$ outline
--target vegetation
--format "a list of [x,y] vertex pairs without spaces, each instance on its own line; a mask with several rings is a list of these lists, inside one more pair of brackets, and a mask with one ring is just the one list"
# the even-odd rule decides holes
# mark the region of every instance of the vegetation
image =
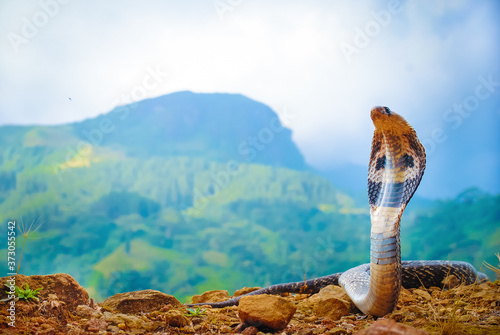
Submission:
[[190,317],[194,317],[205,316],[205,310],[199,307],[195,309],[193,308],[187,308],[188,313],[184,314],[185,316]]
[[23,240],[19,259],[18,263],[17,272],[15,273],[19,274],[22,258],[25,244],[26,240],[30,235],[34,233],[40,228],[43,223],[43,222],[38,219],[32,220],[31,224],[29,226],[25,224],[23,220],[21,218],[21,222],[18,226],[18,228],[22,236],[23,236]]
[[[39,298],[37,296],[40,290],[44,289],[42,287],[34,290],[30,289],[29,285],[27,282],[24,289],[16,286],[15,289],[16,300],[19,299],[23,299],[27,301],[30,299],[36,299],[38,302]],[[5,286],[9,287],[10,289],[10,286],[6,284]],[[5,291],[9,294],[11,293],[7,291]]]
[[496,253],[495,255],[498,259],[499,261],[499,265],[496,267],[492,265],[485,261],[483,263],[486,267],[494,272],[496,276],[496,281],[500,280],[500,253]]

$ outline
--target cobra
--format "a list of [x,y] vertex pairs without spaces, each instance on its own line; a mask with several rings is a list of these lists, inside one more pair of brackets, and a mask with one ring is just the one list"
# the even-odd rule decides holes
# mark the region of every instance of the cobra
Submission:
[[[371,222],[371,232],[370,263],[357,266],[342,273],[338,273],[306,281],[273,285],[252,292],[246,295],[292,293],[314,293],[328,285],[341,285],[355,304],[363,313],[375,316],[383,316],[391,312],[396,306],[402,286],[406,288],[438,286],[449,275],[453,275],[467,285],[488,280],[486,275],[478,271],[469,263],[458,261],[401,261],[400,238],[400,223],[403,212],[419,185],[425,169],[426,161],[425,149],[418,139],[415,131],[406,120],[386,107],[374,107],[371,111],[371,117],[375,127],[370,157],[368,177],[368,193]],[[224,307],[238,304],[241,296],[222,302],[193,304],[189,306],[202,305],[209,305],[213,307]]]

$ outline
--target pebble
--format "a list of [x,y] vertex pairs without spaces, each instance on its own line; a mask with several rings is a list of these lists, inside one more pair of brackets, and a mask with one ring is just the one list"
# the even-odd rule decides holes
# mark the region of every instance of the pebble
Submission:
[[240,289],[235,291],[233,295],[235,297],[247,294],[248,293],[252,292],[256,290],[260,289],[260,287],[244,287]]
[[105,330],[108,328],[108,324],[105,320],[93,318],[88,321],[86,326],[86,330],[92,332],[97,332],[101,330]]
[[500,316],[491,316],[486,319],[486,324],[496,325],[500,324]]
[[230,297],[227,290],[214,290],[210,291],[207,291],[200,295],[194,295],[192,298],[192,303],[194,304],[208,302],[221,302],[230,299]]
[[94,309],[86,305],[78,305],[76,309],[76,315],[80,316],[81,317],[90,319],[93,318],[97,318],[103,315],[101,313]]
[[243,296],[239,302],[238,311],[239,317],[242,322],[247,325],[253,326],[261,330],[267,328],[277,331],[283,330],[288,325],[296,310],[295,306],[290,302],[288,300],[281,297],[268,295]]
[[421,289],[415,289],[414,288],[413,293],[425,299],[426,300],[431,300],[431,296],[428,292]]
[[242,335],[257,335],[258,333],[258,329],[255,327],[251,326],[246,328],[242,331]]
[[180,328],[188,325],[190,322],[186,316],[184,316],[182,312],[177,310],[170,310],[164,314],[165,320],[167,324],[171,326]]
[[116,294],[102,302],[102,307],[107,310],[113,311],[117,311],[122,313],[135,314],[145,313],[155,311],[168,304],[177,307],[183,306],[182,304],[173,296],[154,290],[148,289],[146,290],[129,292]]
[[379,319],[367,328],[355,333],[355,335],[416,335],[429,335],[428,332],[395,322],[394,320],[384,319]]

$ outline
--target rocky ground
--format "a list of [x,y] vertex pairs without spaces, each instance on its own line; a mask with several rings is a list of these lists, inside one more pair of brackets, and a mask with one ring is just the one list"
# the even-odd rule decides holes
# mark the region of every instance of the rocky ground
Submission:
[[[0,334],[230,334],[239,332],[243,334],[262,334],[266,333],[311,335],[322,334],[500,334],[500,282],[466,286],[459,285],[450,289],[433,287],[407,290],[403,288],[397,308],[390,314],[377,320],[358,311],[341,288],[330,286],[314,295],[260,296],[243,297],[239,306],[217,309],[205,307],[189,310],[172,296],[158,291],[148,290],[118,294],[98,304],[92,301],[85,290],[67,273],[43,276],[15,276],[16,286],[24,287],[27,282],[32,289],[43,287],[38,294],[39,300],[17,300],[14,314],[9,301],[0,302]],[[193,298],[193,302],[219,301],[230,298],[226,291],[211,291]],[[240,295],[253,290],[245,288],[234,293]],[[0,299],[9,298],[4,290],[0,290]],[[11,277],[0,278],[3,286]]]

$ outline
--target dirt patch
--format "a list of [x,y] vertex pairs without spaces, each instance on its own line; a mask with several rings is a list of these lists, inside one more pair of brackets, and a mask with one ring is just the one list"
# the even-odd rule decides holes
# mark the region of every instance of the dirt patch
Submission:
[[[86,293],[71,276],[64,274],[47,276],[19,276],[16,286],[28,282],[31,288],[44,287],[39,294],[40,301],[17,301],[15,305],[16,311],[15,329],[9,325],[9,302],[0,302],[0,334],[81,334],[96,333],[121,334],[231,334],[240,329],[245,334],[256,334],[259,330],[253,326],[242,329],[237,306],[227,307],[222,309],[202,308],[196,313],[190,312],[182,305],[165,300],[146,310],[136,309],[124,313],[116,310],[108,310],[100,304],[91,304]],[[319,295],[283,294],[282,298],[295,307],[296,311],[287,326],[278,334],[299,334],[303,335],[328,334],[375,334],[386,329],[397,331],[402,328],[408,331],[415,329],[415,334],[498,334],[500,327],[500,283],[486,283],[481,285],[460,286],[449,289],[436,287],[402,290],[398,304],[394,311],[383,318],[376,319],[362,314],[354,308],[350,308],[348,314],[319,316],[315,311],[322,298],[327,302],[332,299],[332,295],[348,304],[340,288],[336,287],[329,288]],[[146,290],[145,297],[164,296],[161,292],[149,294],[151,290]],[[132,295],[131,304],[138,302],[138,306],[145,302]],[[1,278],[2,284],[9,278]],[[5,299],[6,293],[0,293]]]

